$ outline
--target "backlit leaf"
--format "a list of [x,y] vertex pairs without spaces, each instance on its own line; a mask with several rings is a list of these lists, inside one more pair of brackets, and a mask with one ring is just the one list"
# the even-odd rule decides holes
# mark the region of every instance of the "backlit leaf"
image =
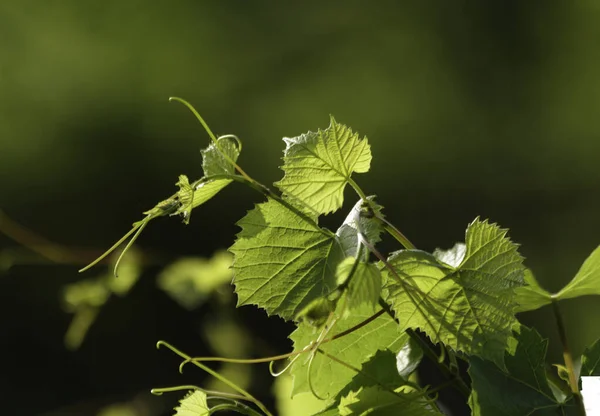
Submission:
[[519,312],[531,311],[551,303],[551,294],[541,287],[530,270],[526,268],[524,275],[524,280],[526,285],[515,289],[515,294],[516,292],[518,306],[516,311]]
[[[389,349],[396,354],[408,340],[408,335],[398,331],[398,325],[387,315],[382,315],[351,333],[327,343],[323,343],[320,348],[329,354],[357,368],[361,368],[362,364],[369,360],[379,350]],[[333,399],[355,376],[356,372],[317,352],[311,370],[312,384],[319,395]],[[291,369],[291,373],[294,378],[293,395],[310,391],[308,380],[308,359],[309,351],[295,361]],[[290,336],[294,343],[294,350],[299,351],[308,346],[312,341],[316,340],[319,334],[313,327],[301,323],[298,327]],[[373,315],[371,308],[363,306],[356,310],[348,318],[339,321],[330,334],[340,333],[353,327]],[[393,369],[394,362],[392,360],[391,365]]]
[[250,304],[255,304],[266,310],[268,314],[276,314],[287,320],[294,319],[300,311],[315,299],[326,296],[336,288],[336,267],[343,258],[343,252],[336,236],[332,233],[319,227],[314,223],[298,215],[274,200],[256,205],[238,224],[242,229],[230,250],[234,255],[233,267],[234,275],[234,282],[238,296],[238,306]]
[[346,293],[347,309],[352,310],[363,304],[370,306],[374,312],[381,293],[382,284],[381,271],[373,264],[359,261],[355,267],[356,258],[348,257],[339,264],[337,268],[337,280],[338,284],[343,284],[350,277]]
[[202,166],[205,178],[213,175],[226,174],[235,174],[235,168],[233,164],[225,158],[223,154],[227,155],[233,162],[236,162],[239,156],[240,152],[237,142],[232,137],[227,136],[217,139],[218,149],[213,142],[205,149],[201,151],[203,161]]
[[350,415],[367,415],[394,416],[398,415],[411,416],[441,416],[442,414],[433,404],[426,402],[424,398],[415,393],[409,393],[405,390],[401,390],[394,393],[375,386],[373,387],[364,387],[355,392],[351,392],[341,400],[339,407],[339,415],[345,416]]
[[337,123],[332,116],[330,125],[327,129],[306,133],[294,138],[283,138],[286,144],[283,169],[285,173],[284,178],[276,184],[287,198],[302,201],[318,214],[327,214],[335,211],[341,207],[343,202],[343,191],[353,172],[360,173],[366,172],[370,169],[371,156],[370,147],[366,138],[362,139],[348,127]]
[[205,393],[199,390],[194,390],[196,391],[189,392],[184,398],[180,400],[180,405],[175,408],[175,412],[174,416],[207,416],[211,413],[207,403],[207,398]]
[[599,245],[585,261],[578,272],[569,284],[568,284],[555,296],[559,299],[567,299],[587,295],[600,295],[600,247]]
[[[361,199],[354,206],[346,218],[343,224],[338,229],[336,234],[339,238],[346,256],[356,256],[358,241],[358,234],[360,230],[368,242],[374,245],[381,240],[380,236],[383,231],[381,223],[371,216],[372,214]],[[377,211],[378,215],[382,215],[381,211],[382,207],[374,202],[374,196],[366,197]],[[364,261],[368,258],[368,253],[365,249]]]
[[514,288],[523,284],[523,273],[522,258],[517,251],[517,246],[506,237],[506,232],[495,225],[476,219],[467,229],[465,255],[458,267],[453,267],[430,254],[419,250],[402,250],[391,255],[388,261],[395,271],[395,275],[385,268],[386,282],[383,296],[392,307],[403,328],[417,328],[423,330],[435,343],[441,342],[455,350],[477,355],[492,360],[501,366],[504,353],[513,326],[517,322],[514,316],[516,306]]

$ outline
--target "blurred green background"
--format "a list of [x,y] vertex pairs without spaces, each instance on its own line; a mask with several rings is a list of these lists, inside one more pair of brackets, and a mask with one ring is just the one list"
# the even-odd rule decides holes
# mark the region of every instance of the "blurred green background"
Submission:
[[[210,382],[191,367],[179,376],[177,356],[154,347],[163,338],[192,355],[212,354],[262,356],[291,350],[286,337],[292,327],[249,306],[237,311],[231,289],[194,288],[207,296],[182,302],[161,289],[160,276],[181,257],[188,257],[194,276],[201,275],[213,254],[230,246],[238,229],[233,223],[262,198],[236,183],[194,213],[189,227],[176,218],[154,220],[139,240],[139,281],[130,288],[113,288],[104,265],[81,275],[76,270],[118,239],[144,211],[174,192],[178,174],[201,177],[200,149],[209,144],[207,134],[182,105],[166,101],[173,94],[191,101],[217,134],[236,133],[244,142],[240,165],[267,185],[281,178],[282,139],[327,126],[329,113],[370,139],[373,155],[372,171],[355,179],[386,208],[386,215],[421,249],[447,248],[463,239],[465,226],[478,215],[508,227],[541,284],[551,291],[561,289],[600,241],[600,6],[595,2],[291,2],[199,1],[155,2],[128,0],[98,2],[1,0],[0,8],[0,209],[13,220],[70,250],[61,264],[52,264],[1,234],[0,319],[2,413],[22,415],[102,415],[147,416],[168,414],[182,394],[150,396],[150,387]],[[563,303],[568,331],[576,355],[600,335],[600,301],[590,297]],[[273,408],[270,377],[265,366],[227,368]],[[64,339],[76,308],[65,297],[66,286],[95,320],[84,338],[67,348]],[[562,361],[551,313],[544,309],[520,317],[550,339],[549,359]],[[334,228],[345,212],[325,218],[326,224]],[[88,285],[80,294],[72,283]],[[347,192],[349,210],[356,197]],[[397,249],[388,241],[382,249]]]

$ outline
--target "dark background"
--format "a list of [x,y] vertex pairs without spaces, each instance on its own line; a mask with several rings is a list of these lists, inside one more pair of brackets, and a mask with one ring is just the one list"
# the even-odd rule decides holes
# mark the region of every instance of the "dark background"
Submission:
[[[97,415],[105,405],[124,404],[102,415],[133,416],[168,414],[181,394],[150,396],[149,388],[206,381],[202,373],[189,369],[180,377],[175,355],[154,349],[156,340],[165,339],[193,355],[214,353],[203,326],[227,316],[243,333],[247,353],[257,356],[288,351],[291,327],[249,306],[234,312],[235,299],[222,293],[189,313],[158,288],[155,279],[164,266],[182,256],[209,256],[231,245],[238,228],[233,224],[262,197],[236,183],[195,211],[187,228],[176,218],[154,220],[140,238],[138,247],[145,253],[156,253],[127,297],[110,297],[78,350],[67,350],[62,340],[72,317],[60,306],[63,286],[107,271],[102,265],[80,276],[76,270],[109,246],[158,201],[174,193],[178,174],[186,173],[192,180],[202,175],[199,149],[209,144],[207,135],[184,106],[166,101],[173,94],[190,100],[217,134],[236,133],[245,143],[239,164],[266,185],[281,178],[282,137],[327,127],[329,114],[369,138],[373,154],[372,172],[355,178],[367,193],[376,194],[387,215],[420,249],[448,248],[463,239],[465,226],[478,215],[508,228],[543,287],[555,291],[565,285],[600,241],[600,7],[593,2],[294,2],[193,1],[163,2],[116,0],[90,3],[71,0],[54,2],[5,0],[0,3],[0,207],[11,219],[62,246],[93,251],[68,264],[51,265],[1,234],[2,270],[0,277],[0,391],[3,413],[19,415]],[[563,303],[568,333],[576,356],[600,335],[598,298],[589,297]],[[549,360],[562,361],[551,313],[545,309],[520,317],[550,339]],[[266,367],[252,368],[252,391],[269,402],[270,380]],[[326,224],[334,228],[345,212],[325,218]],[[348,210],[356,197],[347,192]]]

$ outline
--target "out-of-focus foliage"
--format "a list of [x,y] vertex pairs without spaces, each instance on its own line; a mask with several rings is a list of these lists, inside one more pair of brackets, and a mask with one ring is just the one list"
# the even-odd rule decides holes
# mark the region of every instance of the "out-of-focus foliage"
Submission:
[[70,325],[65,335],[64,342],[66,347],[73,350],[80,347],[89,329],[94,322],[100,310],[112,294],[119,296],[125,296],[137,282],[141,273],[141,267],[139,263],[138,253],[134,250],[130,250],[124,257],[121,263],[121,273],[117,280],[110,271],[98,277],[83,279],[63,287],[63,310],[74,315]]
[[167,293],[184,308],[191,310],[200,306],[212,292],[225,284],[230,282],[232,276],[230,268],[232,258],[230,254],[224,251],[216,252],[210,259],[197,257],[183,258],[176,261],[168,266],[159,274],[157,282],[158,286]]

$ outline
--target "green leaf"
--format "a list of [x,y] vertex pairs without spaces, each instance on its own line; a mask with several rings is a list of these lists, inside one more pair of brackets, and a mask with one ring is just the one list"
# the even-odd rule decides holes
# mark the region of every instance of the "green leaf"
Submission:
[[[384,350],[388,349],[394,352],[398,351],[408,341],[408,335],[398,331],[398,327],[394,320],[386,315],[382,315],[351,333],[327,343],[323,343],[320,348],[329,354],[356,368],[360,368],[362,364],[369,360],[378,350]],[[356,372],[317,352],[314,358],[311,371],[312,384],[319,395],[333,399],[355,376]],[[310,391],[308,380],[308,356],[311,352],[306,352],[303,356],[296,360],[290,371],[294,378],[293,395]],[[294,350],[299,351],[305,348],[318,337],[318,332],[308,325],[302,323],[290,336],[294,343]],[[340,333],[355,326],[373,315],[369,307],[363,306],[356,310],[348,318],[339,321],[330,334]]]
[[179,202],[179,206],[177,210],[173,215],[180,214],[183,218],[183,222],[188,225],[192,209],[203,204],[212,198],[225,187],[233,181],[229,179],[225,179],[205,180],[195,185],[195,189],[190,185],[187,176],[183,175],[179,175],[179,181],[175,184],[180,187],[180,189],[177,194]]
[[[362,387],[378,386],[387,388],[393,390],[398,388],[406,383],[406,377],[400,374],[396,365],[396,356],[395,352],[388,350],[379,350],[367,361],[362,364],[361,373],[356,373],[348,385],[343,388],[338,395],[338,400],[352,391],[356,391]],[[411,342],[408,336],[400,350],[401,353]],[[414,369],[419,363],[421,358],[415,357],[417,359],[414,364]],[[405,371],[407,367],[403,367],[401,372],[407,375]]]
[[240,153],[239,143],[231,136],[225,136],[217,139],[218,149],[213,142],[205,149],[201,151],[203,161],[202,166],[205,178],[215,175],[226,174],[235,174],[235,166],[223,155],[225,154],[231,161],[236,162]]
[[585,261],[578,272],[568,285],[562,289],[559,293],[554,296],[559,299],[567,299],[587,295],[600,295],[600,247],[599,245]]
[[207,398],[205,393],[199,390],[195,390],[188,393],[180,402],[180,406],[175,408],[176,412],[173,416],[206,416],[210,415],[210,410],[207,403]]
[[335,312],[337,301],[331,300],[325,297],[320,297],[312,301],[297,314],[294,321],[301,321],[306,323],[313,327],[320,328],[326,323],[331,313]]
[[[361,371],[355,375],[352,379],[337,395],[333,403],[324,411],[317,415],[322,416],[329,414],[330,409],[335,412],[331,413],[337,415],[337,408],[342,398],[353,391],[357,391],[362,387],[368,387],[375,386],[384,387],[390,390],[394,390],[406,384],[406,379],[414,370],[419,364],[422,357],[422,352],[418,346],[413,347],[413,342],[411,338],[408,338],[403,346],[397,356],[391,350],[379,350],[369,360],[362,364]],[[409,351],[406,357],[410,356],[411,362],[398,361],[396,358]],[[418,350],[420,354],[414,354]]]
[[526,269],[524,275],[524,279],[526,286],[516,288],[515,291],[518,305],[516,312],[520,312],[531,311],[551,303],[552,299],[552,295],[540,286],[530,269]]
[[287,198],[302,201],[319,214],[326,214],[336,211],[342,206],[344,188],[349,181],[353,172],[360,173],[366,172],[370,169],[371,156],[370,147],[366,138],[362,139],[348,127],[337,123],[332,116],[328,129],[306,133],[294,138],[283,138],[286,143],[283,169],[285,173],[284,178],[276,184]]
[[423,357],[423,351],[419,345],[411,337],[396,355],[396,369],[398,373],[402,378],[407,379],[417,368]]
[[291,376],[286,373],[276,378],[273,384],[272,392],[275,397],[276,403],[277,415],[286,416],[301,416],[312,415],[319,412],[324,406],[324,402],[315,397],[310,393],[306,393],[295,395],[292,399],[291,394],[293,381]]
[[167,266],[159,275],[157,281],[157,285],[183,307],[189,310],[195,309],[201,305],[215,289],[226,283],[230,283],[232,275],[230,268],[232,261],[232,256],[224,250],[216,253],[209,259],[198,257],[194,257],[182,258]]
[[336,273],[338,285],[344,284],[349,277],[350,279],[346,293],[346,305],[348,310],[353,310],[363,304],[370,306],[373,311],[377,305],[381,293],[382,283],[381,272],[374,264],[361,262],[352,257],[348,257],[338,265]]
[[581,361],[581,369],[580,376],[600,376],[600,339],[597,339],[591,346],[586,348],[582,356]]
[[[343,224],[338,229],[336,234],[339,238],[346,256],[356,256],[358,243],[358,234],[360,230],[370,244],[374,245],[380,241],[383,230],[381,222],[372,217],[372,213],[362,200],[359,200],[354,206],[346,218]],[[374,202],[374,196],[366,197],[379,215],[382,216],[382,207]],[[368,252],[365,251],[364,260],[368,259]]]
[[473,393],[470,400],[470,404],[474,416],[502,416],[525,415],[533,414],[542,416],[549,415],[570,414],[574,409],[572,402],[561,403],[556,400],[545,374],[545,359],[547,347],[547,340],[543,340],[535,330],[520,326],[520,332],[517,336],[518,343],[513,355],[507,353],[505,357],[506,371],[503,371],[492,363],[476,357],[471,357],[469,372],[472,382]]
[[384,298],[391,306],[403,328],[418,328],[427,333],[434,343],[441,342],[454,350],[477,355],[492,360],[501,366],[505,348],[512,333],[511,329],[517,322],[514,316],[516,306],[514,288],[523,284],[523,273],[522,258],[517,251],[517,246],[506,237],[506,231],[493,224],[477,219],[467,227],[465,254],[457,268],[438,259],[445,259],[451,263],[457,262],[460,249],[455,248],[453,254],[446,254],[438,250],[435,256],[419,250],[405,250],[394,253],[387,261],[395,271],[395,275],[385,268],[385,279]]
[[266,310],[268,314],[276,314],[287,320],[294,319],[301,310],[315,299],[326,296],[336,288],[336,267],[343,259],[343,253],[336,236],[332,233],[319,227],[314,223],[298,215],[276,201],[270,199],[265,203],[259,204],[237,223],[242,229],[230,250],[234,255],[234,282],[238,296],[238,306],[250,304],[255,304]]
[[356,391],[351,392],[341,400],[339,407],[339,414],[343,416],[352,415],[363,415],[394,416],[398,415],[411,416],[442,415],[436,407],[417,394],[408,392],[401,390],[394,393],[384,390],[379,387],[364,387]]

